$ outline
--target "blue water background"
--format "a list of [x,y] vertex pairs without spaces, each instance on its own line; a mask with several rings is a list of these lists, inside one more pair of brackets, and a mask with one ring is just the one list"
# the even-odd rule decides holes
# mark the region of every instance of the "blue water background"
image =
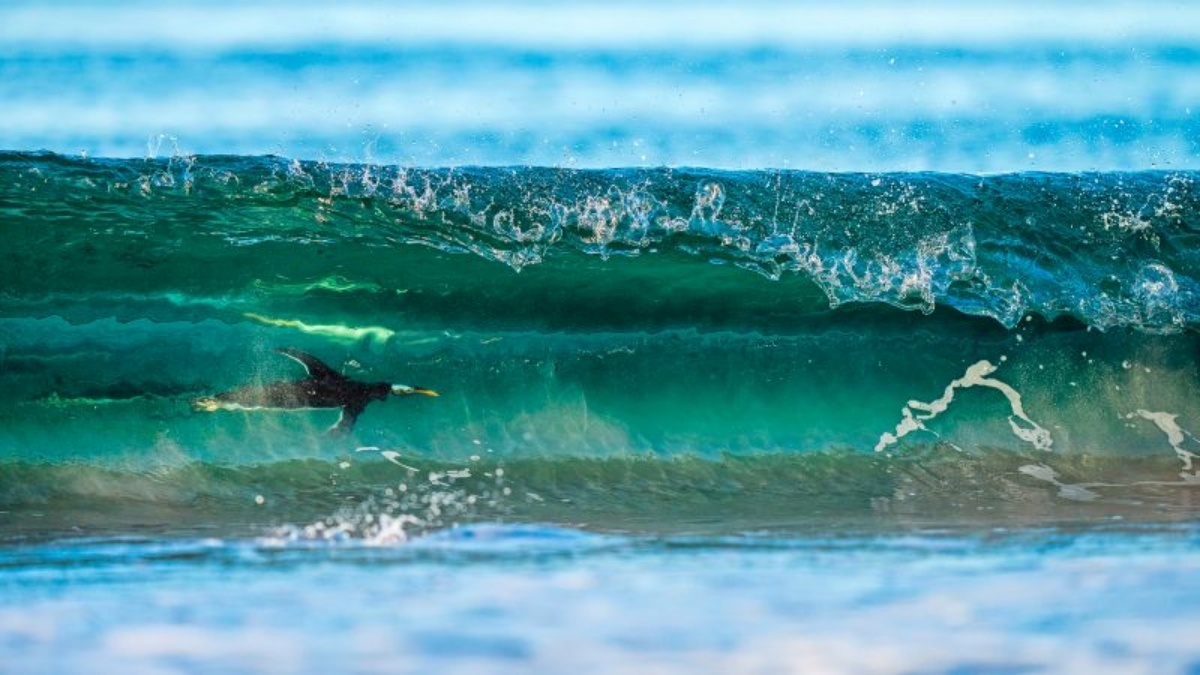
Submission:
[[1192,3],[1100,1],[961,3],[678,2],[492,3],[458,0],[440,3],[302,2],[17,2],[0,7],[0,99],[5,103],[0,148],[125,157],[182,153],[277,154],[298,158],[414,165],[521,164],[582,167],[679,165],[728,168],[784,167],[817,170],[1055,171],[1194,168],[1200,153],[1200,9]]

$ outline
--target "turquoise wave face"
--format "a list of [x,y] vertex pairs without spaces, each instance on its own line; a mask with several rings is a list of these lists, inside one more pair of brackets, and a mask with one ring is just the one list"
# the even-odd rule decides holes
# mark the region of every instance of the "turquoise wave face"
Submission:
[[[315,522],[349,502],[394,503],[384,513],[416,513],[398,492],[402,482],[442,512],[450,493],[463,520],[501,515],[613,525],[650,512],[647,528],[714,522],[796,526],[805,513],[945,519],[964,508],[1025,519],[1125,513],[1134,500],[1169,518],[1194,480],[1200,412],[1197,396],[1197,198],[1191,173],[958,175],[656,170],[569,171],[535,168],[427,170],[311,164],[259,157],[193,157],[164,161],[80,160],[46,154],[0,157],[0,231],[6,243],[0,281],[0,502],[19,514],[37,508],[65,523],[98,502],[133,522],[187,511],[202,523]],[[241,387],[304,379],[304,369],[275,349],[303,349],[354,380],[427,386],[442,395],[371,402],[349,435],[329,436],[338,410],[196,412],[192,401]],[[474,487],[444,490],[449,475]]]

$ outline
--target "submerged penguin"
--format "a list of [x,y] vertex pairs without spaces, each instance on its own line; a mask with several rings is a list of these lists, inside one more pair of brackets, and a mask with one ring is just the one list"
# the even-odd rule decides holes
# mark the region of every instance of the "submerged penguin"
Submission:
[[279,348],[277,352],[295,360],[305,367],[309,377],[296,381],[281,381],[258,385],[252,385],[194,400],[193,407],[196,411],[211,412],[222,410],[317,409],[341,408],[341,416],[329,432],[338,433],[351,431],[357,418],[371,401],[386,399],[389,394],[401,396],[417,394],[438,397],[438,392],[425,388],[398,384],[357,382],[339,373],[315,357],[291,348]]

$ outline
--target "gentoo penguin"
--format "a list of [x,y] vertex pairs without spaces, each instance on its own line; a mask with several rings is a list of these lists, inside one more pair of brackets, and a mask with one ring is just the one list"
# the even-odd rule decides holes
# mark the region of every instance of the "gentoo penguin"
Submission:
[[358,382],[339,373],[315,357],[291,348],[278,348],[277,352],[295,360],[305,367],[309,377],[295,381],[281,381],[243,387],[211,396],[198,398],[193,401],[193,408],[198,411],[211,412],[222,410],[321,409],[340,408],[342,412],[338,421],[329,431],[336,433],[352,430],[357,418],[371,401],[386,399],[390,395],[403,396],[417,394],[437,397],[439,393],[425,388],[399,384]]

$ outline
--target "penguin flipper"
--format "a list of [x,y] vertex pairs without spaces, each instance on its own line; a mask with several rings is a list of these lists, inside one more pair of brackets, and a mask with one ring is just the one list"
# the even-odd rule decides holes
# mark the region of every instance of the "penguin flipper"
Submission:
[[320,380],[333,379],[345,379],[345,377],[330,367],[320,360],[313,356],[292,348],[284,347],[275,349],[275,351],[296,361],[304,366],[310,377]]
[[329,433],[333,435],[339,435],[349,433],[353,428],[358,416],[363,410],[365,406],[347,406],[342,409],[341,414],[337,422],[329,429]]

